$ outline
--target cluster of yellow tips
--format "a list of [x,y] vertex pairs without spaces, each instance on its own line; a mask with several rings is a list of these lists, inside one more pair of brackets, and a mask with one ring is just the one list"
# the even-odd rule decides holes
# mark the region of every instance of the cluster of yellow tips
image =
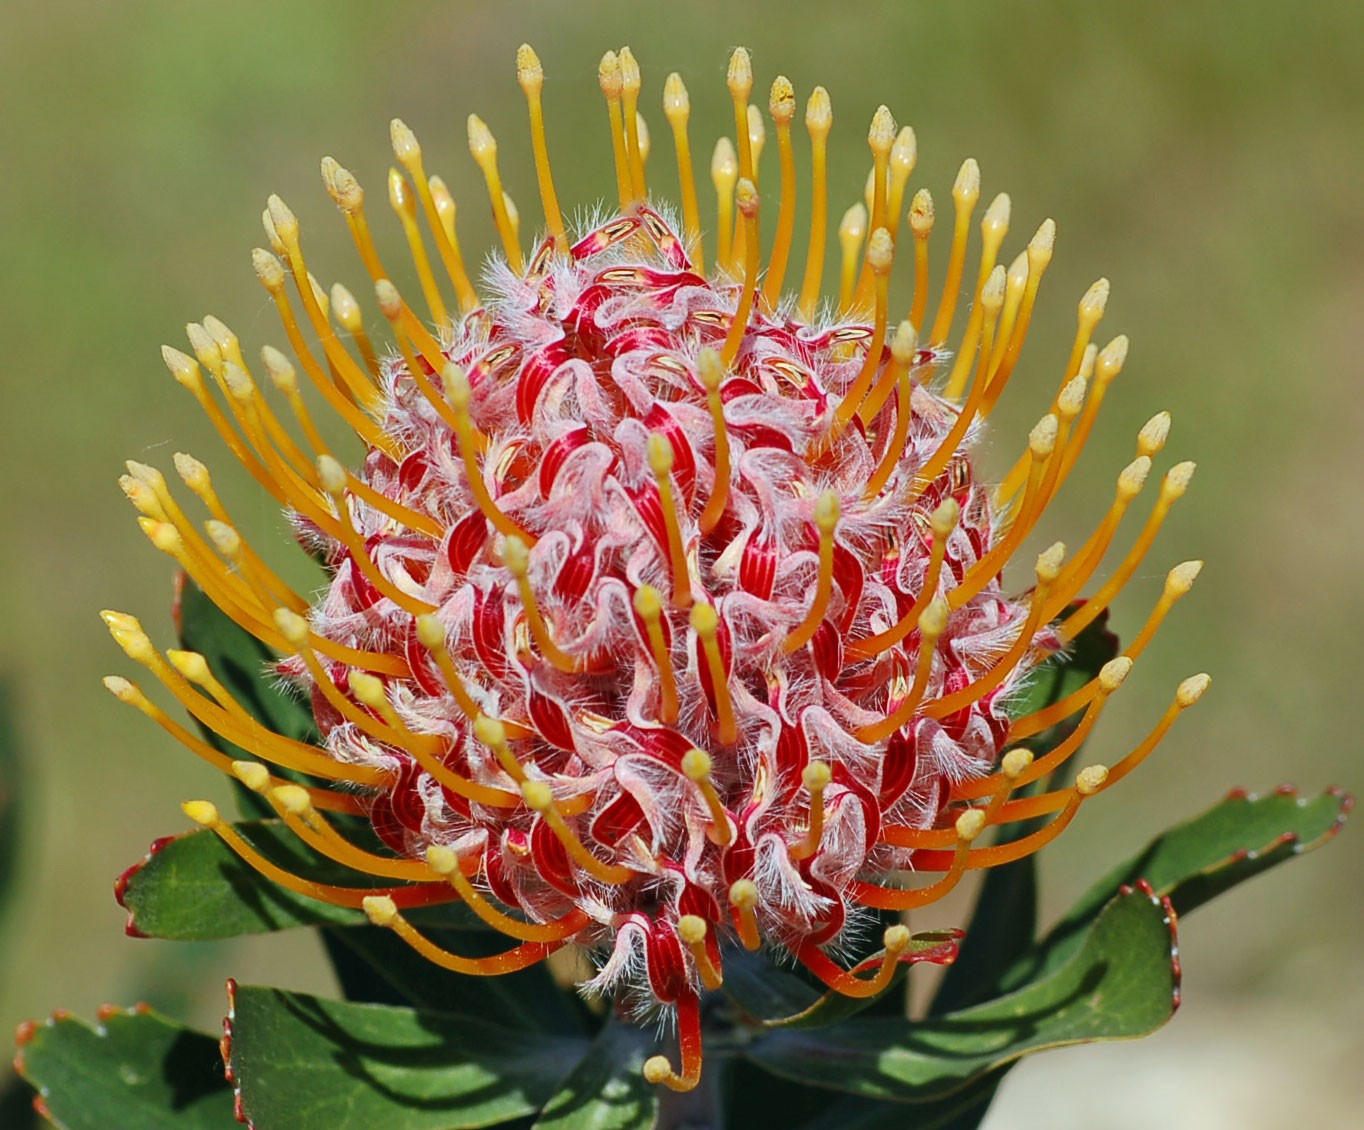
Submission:
[[[157,469],[131,462],[121,483],[146,533],[233,621],[308,674],[327,707],[373,742],[403,751],[447,792],[492,812],[527,814],[552,835],[572,867],[608,890],[663,871],[639,837],[613,861],[587,842],[577,819],[597,802],[591,792],[569,793],[517,753],[534,730],[516,718],[491,716],[455,664],[437,606],[382,570],[356,521],[355,506],[374,508],[396,529],[440,542],[449,533],[443,520],[391,498],[333,452],[312,412],[324,403],[367,448],[400,463],[409,452],[384,422],[387,370],[357,297],[339,282],[326,289],[308,270],[296,215],[275,195],[262,215],[268,243],[251,257],[297,363],[268,345],[250,365],[234,332],[213,316],[187,327],[190,352],[164,347],[166,367],[196,398],[231,452],[277,503],[344,549],[362,581],[410,616],[419,651],[371,651],[340,643],[314,628],[309,604],[243,539],[201,461],[176,454],[175,469],[208,517],[191,519]],[[849,208],[833,231],[839,250],[833,308],[870,321],[832,333],[849,358],[868,343],[864,362],[824,416],[808,460],[829,462],[852,430],[874,436],[880,449],[860,501],[870,503],[892,491],[906,508],[969,472],[961,453],[966,436],[993,411],[1019,360],[1056,234],[1048,218],[1009,264],[998,262],[1010,225],[1010,197],[998,194],[980,218],[980,262],[968,280],[968,248],[982,191],[977,163],[965,161],[953,185],[951,230],[940,296],[930,316],[930,246],[937,206],[926,188],[906,200],[917,157],[915,135],[881,106],[871,118],[866,198]],[[1102,614],[1139,568],[1172,506],[1190,486],[1193,463],[1171,466],[1139,535],[1092,598],[1075,603],[1106,558],[1169,435],[1170,415],[1160,412],[1139,431],[1134,460],[1120,471],[1111,508],[1075,553],[1058,542],[1040,555],[1018,635],[963,687],[932,697],[935,657],[953,616],[998,581],[1071,473],[1128,351],[1125,337],[1094,343],[1110,289],[1099,279],[1080,301],[1075,339],[1052,401],[992,499],[999,516],[987,551],[949,585],[949,544],[968,519],[951,493],[918,515],[929,554],[918,597],[893,626],[846,642],[845,664],[872,663],[917,637],[917,660],[892,679],[888,706],[852,731],[867,746],[887,741],[919,717],[941,721],[979,704],[1037,662],[1044,634],[1064,646]],[[326,815],[365,813],[394,777],[261,727],[194,651],[158,651],[132,616],[104,613],[111,635],[210,733],[260,760],[234,760],[175,721],[126,678],[110,676],[105,685],[198,755],[263,796],[301,841],[380,885],[328,886],[293,874],[266,859],[204,800],[184,808],[256,870],[295,892],[363,911],[437,964],[461,973],[500,974],[524,967],[601,924],[581,907],[541,921],[506,912],[479,877],[480,858],[433,844],[420,859],[373,853],[350,842]],[[728,71],[735,134],[718,140],[710,164],[716,238],[705,249],[685,84],[674,72],[661,92],[680,183],[682,259],[699,275],[706,257],[735,293],[735,308],[695,359],[695,377],[713,432],[714,485],[693,522],[703,538],[721,529],[737,473],[723,387],[732,376],[753,319],[814,324],[823,302],[830,224],[826,155],[834,118],[828,92],[816,86],[805,103],[811,221],[798,293],[784,298],[797,238],[796,90],[783,75],[773,80],[767,107],[777,151],[775,243],[764,250],[758,221],[767,133],[748,53],[736,49]],[[558,636],[531,567],[537,536],[489,490],[491,442],[471,414],[474,385],[512,355],[484,357],[485,374],[453,364],[443,343],[455,321],[486,316],[458,237],[456,198],[441,178],[427,174],[414,132],[395,119],[387,196],[415,269],[421,309],[399,293],[378,253],[359,180],[329,157],[322,163],[323,184],[344,216],[405,373],[446,428],[521,606],[524,649],[566,676],[591,666]],[[953,784],[938,827],[884,826],[880,844],[913,851],[913,870],[940,877],[908,889],[853,878],[845,895],[859,905],[904,912],[941,898],[969,871],[1021,859],[1061,833],[1083,802],[1129,774],[1208,687],[1206,674],[1185,680],[1151,734],[1112,766],[1081,768],[1070,787],[1019,791],[1052,778],[1077,751],[1175,603],[1193,587],[1201,562],[1178,564],[1136,638],[1089,683],[1055,704],[1011,722],[996,773]],[[724,853],[746,834],[715,766],[741,736],[716,602],[700,599],[702,560],[687,538],[673,443],[656,430],[649,434],[645,458],[661,511],[666,579],[636,585],[631,601],[657,675],[657,723],[678,725],[684,698],[670,634],[684,618],[713,696],[712,751],[691,747],[678,766],[706,814],[708,844]],[[471,114],[467,137],[508,268],[526,278],[574,256],[548,157],[541,61],[527,45],[516,55],[547,238],[527,255],[518,211],[500,178],[497,143],[486,122]],[[597,77],[606,102],[614,181],[627,237],[677,242],[647,211],[650,143],[639,64],[625,47],[602,58]],[[752,878],[726,884],[722,922],[684,913],[671,924],[690,977],[708,990],[723,983],[717,930],[757,950],[775,913]],[[389,696],[389,682],[416,678],[414,654],[451,695],[469,732],[502,771],[496,784],[447,765],[448,741],[414,729]],[[850,501],[830,489],[813,502],[818,565],[805,616],[785,630],[779,649],[790,657],[813,645],[835,598],[838,540]],[[441,949],[403,917],[405,908],[456,899],[520,944],[497,957],[467,958]],[[870,978],[840,967],[815,942],[784,944],[836,992],[865,997],[884,990],[911,943],[907,929],[893,926]],[[787,847],[796,868],[825,851],[834,766],[814,758],[800,771],[799,830]],[[950,425],[908,478],[901,474],[920,388],[940,361]],[[689,1090],[700,1079],[700,1036],[694,996],[679,996],[681,1070],[659,1055],[644,1065],[649,1081]],[[904,319],[890,317],[890,277],[901,254],[912,260],[913,299]],[[1014,841],[976,847],[986,829],[1050,816],[1049,824]],[[1079,715],[1063,741],[1038,757],[1020,744]],[[963,292],[967,318],[955,351],[946,350]],[[350,669],[343,688],[332,674],[334,663]]]

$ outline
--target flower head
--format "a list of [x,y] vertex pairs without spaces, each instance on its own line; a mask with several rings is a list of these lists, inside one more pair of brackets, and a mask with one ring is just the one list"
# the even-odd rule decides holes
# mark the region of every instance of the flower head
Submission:
[[[252,367],[230,329],[212,317],[189,328],[193,355],[166,347],[170,372],[198,398],[235,456],[289,514],[300,541],[325,564],[326,583],[314,600],[298,595],[236,531],[202,462],[177,454],[176,469],[211,517],[202,527],[182,510],[159,471],[132,463],[123,484],[149,535],[233,620],[279,652],[278,673],[311,699],[320,745],[262,730],[195,652],[158,652],[132,617],[107,612],[110,631],[205,727],[260,759],[232,762],[179,726],[124,678],[108,687],[265,797],[303,841],[358,872],[355,886],[326,887],[279,870],[203,801],[185,807],[250,864],[305,895],[363,909],[438,964],[465,973],[508,973],[574,941],[599,956],[590,990],[677,1009],[682,1064],[649,1060],[648,1078],[684,1090],[700,1077],[700,994],[721,984],[727,945],[780,948],[839,993],[874,995],[911,954],[904,927],[886,930],[884,955],[865,971],[839,965],[840,943],[869,910],[907,910],[940,899],[967,871],[1018,859],[1057,836],[1083,802],[1132,770],[1208,682],[1188,679],[1156,729],[1116,766],[1083,768],[1070,786],[1015,795],[1070,759],[1199,564],[1177,566],[1145,628],[1091,683],[1038,713],[1013,708],[1028,675],[1101,614],[1137,567],[1193,466],[1171,468],[1144,529],[1094,598],[1077,604],[1165,442],[1170,417],[1154,416],[1118,479],[1112,510],[1077,550],[1047,547],[1020,578],[1003,576],[1078,459],[1128,342],[1090,343],[1109,294],[1102,279],[1081,300],[1076,339],[1051,403],[999,487],[979,480],[972,449],[1018,362],[1055,235],[1048,219],[1008,267],[997,261],[1010,225],[1010,199],[1001,193],[983,212],[980,262],[964,293],[964,328],[951,346],[981,177],[969,159],[958,174],[942,295],[928,320],[933,198],[923,189],[905,206],[916,141],[882,106],[871,121],[868,193],[841,221],[837,303],[821,300],[829,220],[824,158],[833,112],[822,87],[807,100],[813,215],[798,294],[785,293],[795,241],[794,89],[780,78],[768,104],[781,166],[777,191],[758,191],[764,132],[748,52],[736,50],[729,71],[737,141],[715,147],[716,243],[704,249],[682,80],[669,75],[663,99],[682,182],[678,213],[650,196],[639,68],[628,48],[601,60],[619,205],[572,229],[553,189],[535,52],[518,53],[546,232],[527,256],[489,127],[471,115],[467,133],[502,244],[475,286],[457,238],[455,201],[405,124],[395,120],[388,195],[416,267],[424,313],[396,290],[378,253],[357,178],[328,158],[322,179],[348,223],[394,346],[376,348],[356,297],[338,283],[328,294],[308,272],[295,213],[271,196],[254,268],[276,305],[295,360],[268,345]],[[440,949],[403,915],[408,907],[457,899],[511,939],[506,954],[474,959]],[[363,454],[332,450],[312,414],[318,397],[356,433]],[[892,319],[889,278],[902,259],[915,282],[907,318]],[[1069,737],[1037,760],[1023,742],[1083,710]],[[330,814],[365,815],[386,851],[350,841]],[[985,829],[1050,816],[1039,832],[983,848]],[[775,245],[762,247],[759,211],[776,206]]]

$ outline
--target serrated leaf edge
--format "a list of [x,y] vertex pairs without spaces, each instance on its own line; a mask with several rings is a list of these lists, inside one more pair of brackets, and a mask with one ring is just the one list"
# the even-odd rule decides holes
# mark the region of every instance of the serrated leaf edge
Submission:
[[91,1030],[99,1040],[109,1038],[107,1022],[115,1016],[157,1016],[151,1005],[144,1001],[127,1008],[107,1003],[99,1006],[96,1011],[96,1021],[92,1023],[77,1016],[69,1009],[57,1008],[44,1020],[25,1020],[18,1025],[15,1036],[16,1052],[12,1062],[15,1072],[34,1089],[33,1107],[36,1113],[54,1127],[61,1126],[46,1104],[52,1090],[29,1077],[24,1049],[37,1038],[41,1029],[55,1029],[59,1024],[70,1023]]

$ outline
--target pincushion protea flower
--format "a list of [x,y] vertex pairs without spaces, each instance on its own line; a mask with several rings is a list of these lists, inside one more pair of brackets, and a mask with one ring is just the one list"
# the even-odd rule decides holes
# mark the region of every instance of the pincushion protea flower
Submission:
[[[355,297],[338,283],[328,295],[307,270],[296,215],[271,196],[254,269],[275,303],[296,361],[267,345],[254,376],[236,336],[214,317],[188,327],[194,356],[166,347],[167,367],[199,400],[233,454],[288,513],[301,543],[326,564],[326,587],[312,600],[294,592],[236,530],[202,462],[177,454],[175,468],[210,516],[202,527],[183,510],[158,470],[132,462],[122,483],[148,535],[239,625],[279,652],[278,674],[312,699],[320,746],[263,730],[195,652],[159,652],[130,615],[105,613],[112,635],[208,730],[260,759],[235,762],[179,725],[123,677],[106,683],[200,755],[264,795],[303,842],[357,872],[354,886],[327,886],[280,869],[200,800],[184,807],[250,865],[303,895],[364,911],[438,965],[466,974],[506,974],[575,942],[599,957],[587,990],[676,1011],[681,1064],[656,1055],[645,1076],[683,1091],[700,1079],[702,993],[722,983],[727,946],[783,951],[838,994],[874,996],[915,953],[903,925],[885,930],[883,956],[850,970],[837,959],[867,910],[904,911],[939,900],[969,871],[1023,858],[1060,834],[1081,804],[1132,771],[1209,682],[1189,678],[1152,732],[1114,766],[1083,768],[1069,787],[1027,789],[1056,778],[1200,565],[1179,564],[1135,641],[1083,688],[1031,715],[1013,707],[1031,672],[1102,614],[1141,562],[1194,465],[1171,467],[1144,528],[1094,597],[1078,603],[1168,436],[1164,412],[1143,427],[1110,511],[1076,551],[1051,545],[1023,580],[1003,576],[1076,464],[1128,342],[1091,343],[1109,292],[1103,279],[1086,292],[1055,396],[1000,486],[979,480],[972,450],[1019,360],[1056,230],[1048,219],[1008,268],[997,262],[1010,224],[1010,198],[999,194],[984,212],[979,265],[965,292],[965,328],[952,339],[980,182],[974,160],[960,168],[942,296],[928,322],[932,196],[920,189],[900,230],[916,141],[882,106],[871,120],[868,196],[843,217],[838,302],[821,301],[828,213],[824,158],[833,115],[822,87],[808,98],[813,213],[800,294],[784,294],[795,234],[794,90],[779,76],[769,100],[781,166],[773,247],[761,246],[759,164],[765,136],[747,51],[735,51],[728,74],[738,140],[715,148],[716,246],[707,272],[682,81],[669,75],[663,95],[681,178],[680,219],[648,191],[640,71],[628,48],[601,61],[619,205],[569,233],[554,189],[542,112],[540,61],[524,46],[518,58],[547,233],[526,256],[489,127],[471,115],[467,132],[503,246],[474,286],[456,234],[454,199],[403,122],[393,122],[389,198],[405,234],[426,308],[421,314],[396,290],[377,252],[357,179],[329,158],[322,178],[349,226],[395,346],[377,350]],[[474,958],[442,950],[407,919],[408,908],[457,899],[511,940],[503,955]],[[362,458],[333,452],[301,391],[305,382],[358,436]],[[909,317],[892,323],[889,278],[898,259],[913,260]],[[1039,830],[982,848],[985,829],[1051,817]],[[1065,740],[1035,760],[1027,739],[1078,716]],[[340,816],[366,816],[386,852],[353,843]],[[283,412],[261,395],[260,374],[280,393]]]

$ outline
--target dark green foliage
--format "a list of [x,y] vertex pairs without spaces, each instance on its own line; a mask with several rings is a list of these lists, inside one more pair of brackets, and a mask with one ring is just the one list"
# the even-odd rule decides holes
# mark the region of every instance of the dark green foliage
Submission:
[[602,1027],[594,1043],[576,1069],[563,1080],[535,1123],[536,1130],[628,1130],[653,1124],[659,1100],[658,1092],[644,1080],[641,1069],[653,1045],[649,1033],[611,1017]]
[[541,1109],[589,1048],[586,1040],[510,1028],[484,1012],[429,1012],[397,1007],[332,1001],[273,989],[244,987],[234,993],[229,1063],[247,1117],[262,1127],[287,1126],[294,1130],[372,1130],[383,1126],[413,1130],[453,1130],[496,1125]]
[[1156,1030],[1174,1013],[1179,979],[1174,959],[1174,924],[1161,900],[1136,890],[1113,899],[1093,921],[1077,954],[1058,970],[992,1002],[922,1022],[886,1017],[853,1020],[818,1030],[779,1030],[759,1038],[744,1052],[751,1061],[784,1078],[875,1098],[911,1102],[941,1098],[1028,1053],[1066,1044],[1135,1037]]
[[234,1126],[232,1091],[223,1077],[216,1039],[186,1029],[147,1009],[103,1014],[97,1027],[61,1014],[33,1027],[20,1049],[18,1064],[25,1079],[41,1091],[49,1118],[63,1130],[230,1130]]

